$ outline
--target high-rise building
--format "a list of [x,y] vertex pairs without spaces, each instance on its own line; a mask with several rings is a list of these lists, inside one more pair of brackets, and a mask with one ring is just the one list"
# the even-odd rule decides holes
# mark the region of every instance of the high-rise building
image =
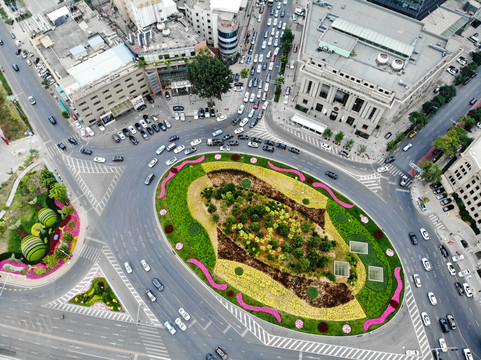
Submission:
[[424,18],[431,12],[435,10],[439,5],[443,4],[447,0],[368,0],[368,1],[382,6],[392,10],[416,19],[420,20]]

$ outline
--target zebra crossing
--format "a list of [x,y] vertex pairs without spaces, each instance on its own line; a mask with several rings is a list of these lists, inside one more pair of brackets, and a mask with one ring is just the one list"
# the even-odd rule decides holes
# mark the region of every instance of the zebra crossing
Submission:
[[153,359],[168,360],[172,359],[168,356],[168,352],[166,347],[159,332],[159,329],[150,327],[138,327],[138,333],[148,355]]
[[[65,164],[67,165],[72,175],[77,182],[83,193],[87,198],[98,215],[102,213],[125,168],[124,166],[108,166],[94,162],[84,160],[65,156],[63,156]],[[87,184],[85,180],[82,176],[86,174],[104,174],[113,176],[113,177],[108,186],[104,189],[97,190],[97,197],[89,187],[95,186],[100,187],[100,182],[95,184]]]
[[102,250],[99,248],[92,246],[88,245],[84,245],[81,252],[79,256],[89,260],[95,263],[97,261],[101,254]]
[[[419,356],[415,356],[362,349],[353,347],[323,343],[316,341],[304,340],[275,335],[270,334],[262,328],[256,320],[250,315],[222,297],[216,296],[217,300],[229,311],[264,345],[312,354],[325,355],[342,358],[358,360],[372,359],[381,360],[419,360]],[[429,345],[423,328],[421,336],[424,334],[422,347],[423,351],[423,360],[427,360],[429,353]],[[424,352],[427,345],[427,353]]]
[[381,191],[381,175],[376,173],[374,174],[366,175],[362,175],[358,177],[358,181],[361,183],[371,191],[375,193],[377,193],[380,189]]
[[[80,150],[80,144],[82,140],[82,139],[79,134],[75,133],[69,137],[72,137],[77,141],[78,145],[74,145],[69,142],[67,137],[58,142],[64,144],[67,148],[66,152],[67,151],[72,150]],[[58,143],[55,143],[49,142],[46,146],[48,152],[52,155],[57,156],[61,154],[62,155],[63,155],[65,151],[59,148],[57,144]]]
[[428,216],[428,217],[431,221],[436,229],[443,230],[447,228],[445,226],[440,219],[436,214],[430,213]]

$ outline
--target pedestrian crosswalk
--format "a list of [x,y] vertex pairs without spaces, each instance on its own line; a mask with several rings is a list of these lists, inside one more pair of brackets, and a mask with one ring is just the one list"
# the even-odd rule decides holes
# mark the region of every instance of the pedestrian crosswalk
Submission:
[[360,183],[361,183],[365,186],[371,191],[375,193],[381,190],[381,178],[380,174],[375,174],[365,175],[361,175],[358,179]]
[[[70,137],[74,138],[77,142],[79,144],[75,145],[71,144],[68,140],[68,138],[63,139],[57,143],[50,142],[46,144],[47,151],[53,156],[64,155],[65,152],[69,152],[70,150],[74,150],[80,151],[81,146],[80,144],[82,140],[79,134],[76,133],[70,136]],[[63,150],[59,148],[57,144],[58,144],[61,143],[66,146],[66,150]]]
[[88,245],[84,245],[81,252],[79,256],[89,260],[93,262],[97,262],[98,259],[101,254],[101,249],[93,246]]
[[440,219],[436,214],[430,213],[428,216],[428,217],[431,221],[435,227],[436,229],[443,230],[447,228],[445,226]]
[[168,360],[172,359],[168,355],[167,349],[163,341],[158,328],[140,326],[142,327],[138,327],[138,331],[139,335],[148,355],[151,359]]
[[427,338],[424,326],[416,303],[413,295],[411,286],[410,286],[409,282],[405,282],[405,291],[403,305],[407,306],[418,342],[420,348],[420,352],[424,357],[429,356],[430,358],[430,347],[429,342]]

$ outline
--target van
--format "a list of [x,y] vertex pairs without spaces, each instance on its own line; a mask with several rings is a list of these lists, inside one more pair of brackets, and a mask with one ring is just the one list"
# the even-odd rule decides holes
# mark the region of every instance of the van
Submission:
[[176,147],[175,143],[172,143],[165,149],[170,152],[171,151],[175,148],[176,148]]

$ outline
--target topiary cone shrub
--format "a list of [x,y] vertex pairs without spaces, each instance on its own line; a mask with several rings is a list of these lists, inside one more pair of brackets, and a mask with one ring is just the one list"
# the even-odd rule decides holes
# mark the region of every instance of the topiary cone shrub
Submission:
[[384,235],[382,231],[380,230],[375,230],[373,234],[376,239],[382,239]]
[[322,322],[318,324],[318,329],[320,333],[326,333],[328,330],[328,326],[326,322]]
[[168,234],[172,233],[174,230],[174,226],[172,225],[167,225],[165,228],[165,232]]

